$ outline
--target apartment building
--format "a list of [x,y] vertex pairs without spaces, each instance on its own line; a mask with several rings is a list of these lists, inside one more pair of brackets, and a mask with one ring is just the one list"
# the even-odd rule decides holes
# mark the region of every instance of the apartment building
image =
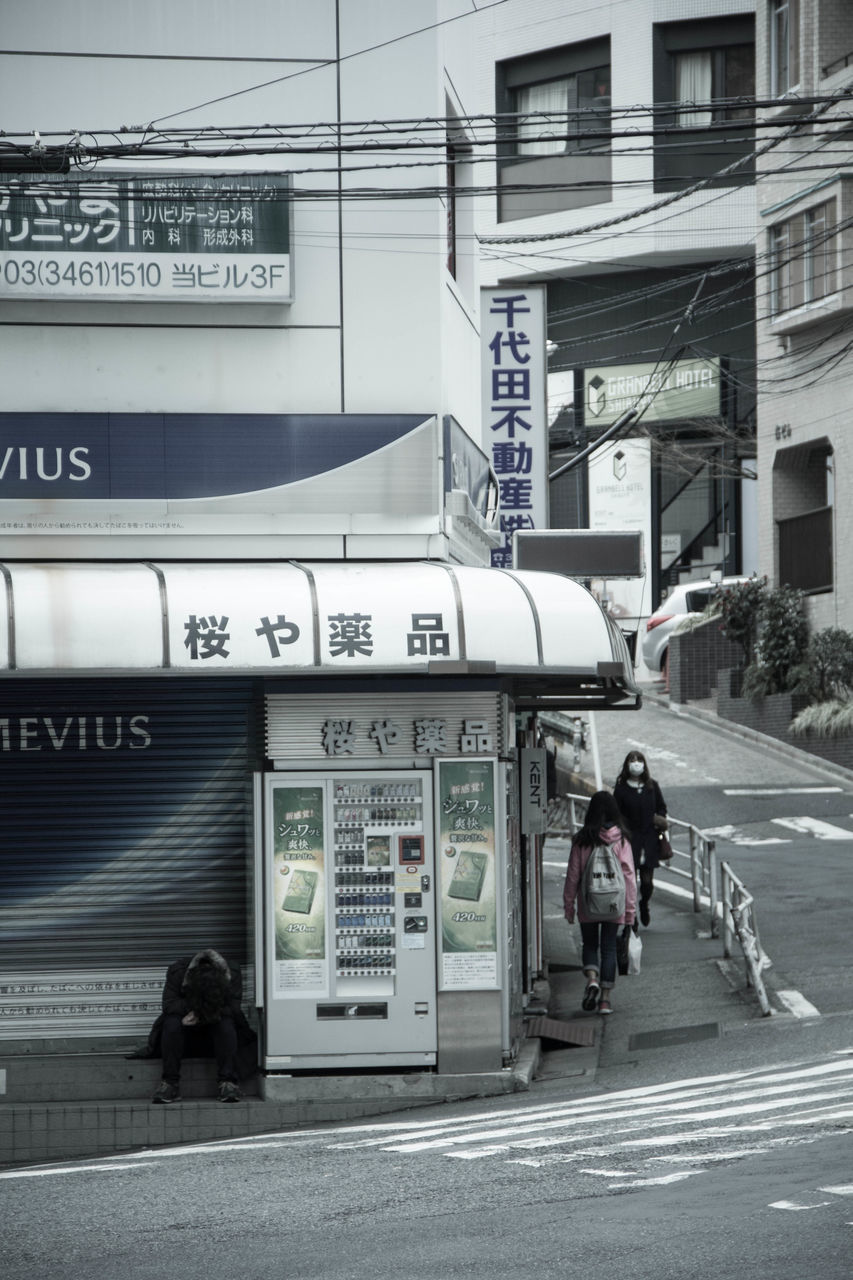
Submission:
[[485,277],[503,285],[534,280],[547,286],[552,470],[558,471],[633,406],[638,417],[582,466],[568,468],[550,485],[552,527],[641,527],[646,539],[647,579],[641,584],[599,584],[628,625],[637,625],[674,580],[754,569],[757,544],[754,441],[754,6],[733,0],[614,0],[593,6],[573,0],[535,0],[493,11],[491,40],[480,45],[480,105],[499,115],[493,198],[480,222]]
[[762,136],[770,143],[757,162],[758,235],[756,248],[757,330],[759,363],[757,433],[760,480],[760,568],[772,581],[804,589],[812,626],[853,628],[853,595],[847,554],[851,515],[845,499],[853,458],[849,427],[851,379],[851,308],[853,300],[850,162],[851,153],[850,102],[853,91],[853,9],[843,0],[761,0],[756,9],[757,86]]

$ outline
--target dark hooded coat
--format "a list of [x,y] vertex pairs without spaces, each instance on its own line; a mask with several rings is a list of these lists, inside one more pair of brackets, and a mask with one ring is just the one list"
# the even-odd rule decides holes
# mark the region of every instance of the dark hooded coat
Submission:
[[[208,948],[174,962],[168,967],[162,995],[162,1012],[154,1022],[145,1045],[129,1056],[135,1058],[161,1057],[161,1030],[164,1018],[168,1013],[182,1017],[191,1010],[187,998],[187,976],[203,960],[207,960],[227,978],[229,990],[229,998],[223,1012],[233,1019],[237,1035],[238,1050],[237,1061],[240,1079],[244,1079],[257,1072],[257,1038],[242,1009],[242,977],[239,965],[228,961],[214,949]],[[190,1039],[187,1056],[194,1056]]]

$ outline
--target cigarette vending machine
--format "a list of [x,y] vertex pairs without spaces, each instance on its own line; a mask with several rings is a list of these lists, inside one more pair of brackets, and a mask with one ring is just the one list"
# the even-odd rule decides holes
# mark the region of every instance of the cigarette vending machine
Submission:
[[[266,777],[264,870],[266,1051],[264,1066],[269,1070],[435,1065],[437,1053],[435,899],[431,771],[277,773]],[[477,867],[466,869],[466,885],[477,879]]]

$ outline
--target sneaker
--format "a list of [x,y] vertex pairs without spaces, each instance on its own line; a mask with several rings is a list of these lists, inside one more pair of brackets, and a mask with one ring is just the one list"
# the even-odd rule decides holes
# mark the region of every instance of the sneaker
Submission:
[[602,1015],[608,1015],[612,1013],[612,1007],[608,998],[601,998],[598,1005],[598,1012]]
[[587,986],[582,1001],[582,1009],[586,1011],[593,1011],[596,1007],[600,994],[600,988],[598,982],[592,981]]
[[152,1103],[157,1104],[169,1104],[175,1102],[181,1101],[179,1086],[163,1080],[152,1097]]
[[224,1103],[235,1103],[241,1100],[243,1094],[236,1084],[230,1081],[224,1081],[219,1084],[218,1101]]
[[640,908],[640,918],[643,925],[647,927],[650,922],[650,913],[648,903],[641,899]]

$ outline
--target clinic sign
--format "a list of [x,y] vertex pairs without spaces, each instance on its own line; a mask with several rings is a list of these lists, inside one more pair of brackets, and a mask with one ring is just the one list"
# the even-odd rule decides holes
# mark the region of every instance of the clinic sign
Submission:
[[610,366],[584,369],[584,415],[586,427],[607,426],[629,409],[638,409],[646,423],[705,417],[719,418],[721,410],[720,360],[689,359],[675,361],[662,366],[647,364]]
[[289,179],[285,176],[213,176],[154,175],[124,179],[112,174],[93,181],[92,176],[24,178],[0,185],[0,299],[284,303],[292,301],[290,201]]
[[546,377],[545,286],[524,286],[481,290],[482,344],[482,391],[484,422],[483,438],[499,485],[501,545],[491,551],[492,567],[512,568],[512,537],[516,531],[548,527],[548,453]]

